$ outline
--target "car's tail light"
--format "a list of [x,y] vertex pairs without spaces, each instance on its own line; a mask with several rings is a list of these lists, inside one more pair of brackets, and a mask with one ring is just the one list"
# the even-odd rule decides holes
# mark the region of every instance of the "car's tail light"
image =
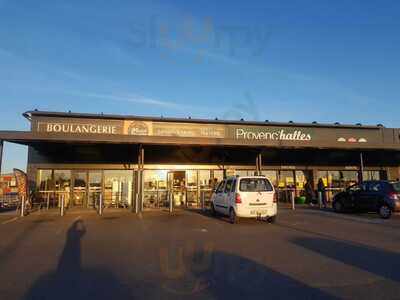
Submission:
[[242,203],[241,196],[239,193],[236,193],[235,198],[235,203],[238,204]]
[[277,203],[278,201],[278,196],[276,190],[274,193],[273,199],[273,203]]
[[389,195],[390,199],[395,200],[399,200],[399,197],[397,193],[390,193]]

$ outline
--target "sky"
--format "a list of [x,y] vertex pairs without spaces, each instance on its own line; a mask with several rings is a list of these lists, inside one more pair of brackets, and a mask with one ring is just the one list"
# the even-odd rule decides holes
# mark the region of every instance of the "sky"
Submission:
[[[20,115],[25,111],[35,109],[50,111],[64,111],[155,116],[233,119],[307,122],[381,124],[390,127],[400,127],[399,109],[400,31],[400,1],[336,0],[251,1],[203,0],[194,1],[178,0],[162,1],[148,0],[78,1],[36,0],[0,0],[0,130],[29,130],[29,122]],[[5,143],[2,172],[10,172],[14,167],[26,169],[27,147]]]

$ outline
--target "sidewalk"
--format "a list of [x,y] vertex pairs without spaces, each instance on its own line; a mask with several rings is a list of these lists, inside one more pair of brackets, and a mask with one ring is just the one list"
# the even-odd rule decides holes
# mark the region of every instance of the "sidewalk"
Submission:
[[[295,204],[295,209],[309,209],[320,210],[319,205],[317,204],[312,205],[308,204]],[[292,204],[288,202],[278,202],[278,208],[281,209],[292,209]],[[329,202],[326,208],[322,208],[321,210],[328,211],[333,211],[333,210],[330,203]]]

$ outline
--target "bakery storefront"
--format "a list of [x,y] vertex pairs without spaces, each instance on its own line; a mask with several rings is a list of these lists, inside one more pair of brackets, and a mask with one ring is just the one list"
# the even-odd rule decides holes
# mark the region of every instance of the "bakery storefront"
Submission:
[[381,126],[310,124],[186,119],[142,117],[98,114],[86,114],[30,111],[23,114],[31,123],[31,131],[0,131],[0,140],[29,146],[27,171],[30,187],[36,203],[44,203],[51,208],[59,207],[61,197],[68,208],[96,208],[101,197],[106,208],[116,208],[136,211],[169,208],[197,208],[208,202],[215,184],[228,175],[266,175],[279,190],[280,201],[287,201],[290,194],[302,195],[305,182],[310,179],[316,187],[319,178],[325,183],[329,199],[335,193],[362,179],[399,179],[400,153],[400,130]]

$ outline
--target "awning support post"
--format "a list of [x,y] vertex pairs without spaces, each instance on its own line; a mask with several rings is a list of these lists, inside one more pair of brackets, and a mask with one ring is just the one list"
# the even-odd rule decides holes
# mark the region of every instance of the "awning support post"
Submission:
[[0,140],[0,173],[1,175],[2,165],[3,149],[4,144],[3,140]]
[[137,186],[138,190],[137,192],[138,196],[138,200],[136,203],[137,207],[135,209],[136,212],[139,212],[143,210],[143,179],[144,159],[144,149],[142,145],[139,145],[138,154],[138,174],[137,172],[138,177],[137,181],[138,185]]
[[256,175],[260,176],[262,171],[262,152],[260,152],[257,154],[256,161]]
[[364,164],[364,159],[363,154],[364,153],[360,152],[360,165],[358,177],[359,181],[359,183],[362,183],[363,181]]

